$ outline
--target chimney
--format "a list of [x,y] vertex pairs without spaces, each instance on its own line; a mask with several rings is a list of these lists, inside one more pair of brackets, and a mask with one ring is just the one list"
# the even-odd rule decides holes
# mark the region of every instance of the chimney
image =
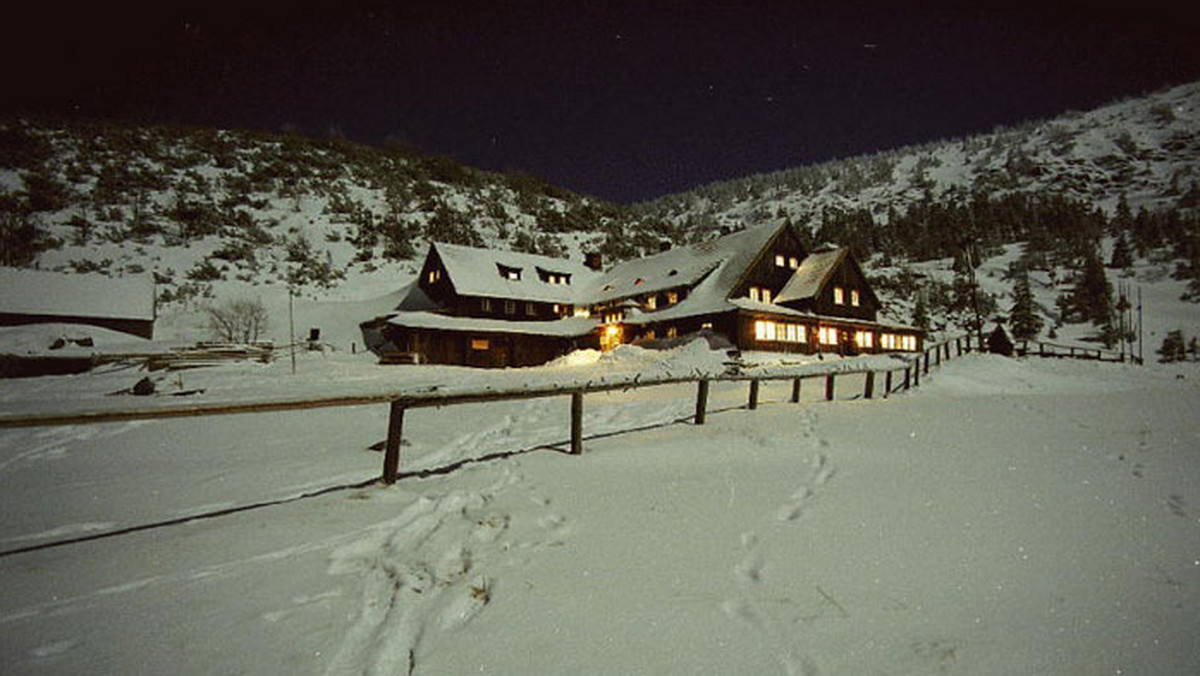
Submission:
[[659,241],[659,252],[664,252],[669,251],[672,247],[672,243],[669,239],[664,239]]
[[585,267],[595,271],[602,271],[602,254],[599,252],[586,252],[585,254],[584,263]]

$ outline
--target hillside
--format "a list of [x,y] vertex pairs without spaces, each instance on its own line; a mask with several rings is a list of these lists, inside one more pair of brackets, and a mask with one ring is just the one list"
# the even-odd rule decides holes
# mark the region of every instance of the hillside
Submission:
[[[283,133],[19,120],[0,123],[0,264],[113,275],[152,273],[157,283],[162,337],[198,338],[197,310],[206,303],[239,297],[261,297],[271,310],[273,336],[281,338],[290,285],[302,299],[300,325],[338,326],[337,340],[354,340],[356,329],[339,326],[350,306],[333,307],[328,302],[354,301],[359,319],[387,310],[393,293],[412,277],[428,239],[573,257],[594,249],[611,261],[654,251],[661,240],[696,241],[755,223],[789,221],[820,242],[851,246],[869,263],[893,321],[912,321],[922,295],[934,329],[961,327],[967,320],[960,259],[964,241],[986,266],[984,309],[1008,310],[1013,274],[1032,271],[1043,324],[1056,329],[1088,319],[1082,308],[1069,308],[1084,263],[1094,258],[1110,264],[1115,249],[1127,248],[1132,259],[1119,275],[1133,283],[1168,282],[1172,317],[1191,314],[1173,307],[1181,296],[1200,299],[1200,231],[1196,218],[1200,194],[1200,82],[1095,109],[980,135],[739,179],[627,208],[571,193],[519,172],[481,172],[393,141],[374,149],[334,136],[318,139]],[[1100,337],[1089,324],[1067,334],[1082,338]]]
[[902,212],[929,196],[936,200],[962,200],[977,192],[999,197],[1008,194],[1056,194],[1102,208],[1111,214],[1123,193],[1132,207],[1160,210],[1178,206],[1198,207],[1195,185],[1200,182],[1200,83],[1191,83],[1084,112],[1068,112],[1056,118],[964,138],[941,141],[707,185],[637,206],[639,211],[691,227],[699,239],[722,227],[786,218],[815,229],[825,211],[865,210],[885,222],[889,211]]

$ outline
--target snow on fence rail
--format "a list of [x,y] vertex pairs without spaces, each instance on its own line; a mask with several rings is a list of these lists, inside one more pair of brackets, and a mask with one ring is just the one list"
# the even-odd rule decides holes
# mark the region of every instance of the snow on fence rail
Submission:
[[1140,362],[1132,353],[1128,355],[1123,351],[1119,351],[1088,347],[1068,345],[1038,341],[1025,341],[1019,342],[1016,348],[1017,354],[1024,356],[1033,356],[1082,359],[1123,363],[1127,361]]
[[[824,398],[834,400],[837,376],[865,375],[862,398],[875,398],[877,375],[883,374],[882,397],[920,385],[920,377],[944,361],[978,349],[967,335],[943,341],[927,348],[899,366],[864,365],[849,361],[806,364],[790,368],[777,368],[759,373],[694,373],[682,376],[670,375],[551,383],[519,388],[424,391],[395,390],[324,397],[282,398],[268,400],[165,404],[160,406],[20,415],[0,415],[0,429],[30,427],[106,423],[111,422],[312,409],[316,408],[388,404],[390,409],[381,480],[385,484],[393,484],[399,476],[399,457],[405,412],[409,409],[565,396],[571,396],[570,429],[570,453],[582,453],[583,431],[582,419],[584,394],[688,383],[697,383],[694,424],[705,424],[709,391],[711,382],[749,382],[747,409],[758,408],[760,386],[763,381],[792,381],[791,402],[800,402],[801,383],[805,379],[824,378]],[[1092,358],[1081,351],[1078,357]]]

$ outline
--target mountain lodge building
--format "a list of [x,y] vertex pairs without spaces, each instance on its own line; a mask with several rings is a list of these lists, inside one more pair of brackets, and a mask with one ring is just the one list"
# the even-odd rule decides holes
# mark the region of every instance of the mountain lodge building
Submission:
[[881,304],[849,249],[808,253],[790,226],[764,225],[620,263],[603,272],[595,255],[582,263],[538,255],[432,243],[418,278],[394,312],[360,324],[367,345],[384,360],[495,367],[539,365],[577,348],[607,350],[624,343],[662,345],[692,333],[719,334],[740,350],[850,354],[921,350],[923,334],[918,328],[880,324],[876,319]]

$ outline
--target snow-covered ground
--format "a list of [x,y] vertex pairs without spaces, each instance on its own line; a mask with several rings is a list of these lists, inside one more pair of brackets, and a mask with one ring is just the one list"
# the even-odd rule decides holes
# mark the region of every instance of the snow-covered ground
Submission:
[[[644,426],[639,432],[588,439],[582,457],[543,448],[566,440],[568,401],[553,399],[411,411],[405,422],[404,471],[449,467],[461,460],[524,451],[381,487],[350,489],[178,525],[0,558],[0,656],[6,673],[631,674],[1200,674],[1200,431],[1200,372],[1194,364],[1136,366],[972,355],[945,363],[913,392],[885,399],[824,402],[807,383],[802,405],[789,404],[787,384],[765,386],[763,407],[748,412],[744,384],[715,385],[706,426],[669,422],[691,413],[693,388],[670,386],[586,397],[584,426],[589,434]],[[0,432],[0,551],[269,500],[367,479],[379,472],[386,406]],[[5,384],[5,410],[100,377],[93,374]],[[274,367],[245,365],[184,374],[216,389],[253,368],[266,380]],[[620,370],[594,356],[553,369]],[[695,353],[676,357],[683,364],[711,357]],[[320,371],[313,355],[301,373]],[[847,397],[860,386],[838,384]]]

